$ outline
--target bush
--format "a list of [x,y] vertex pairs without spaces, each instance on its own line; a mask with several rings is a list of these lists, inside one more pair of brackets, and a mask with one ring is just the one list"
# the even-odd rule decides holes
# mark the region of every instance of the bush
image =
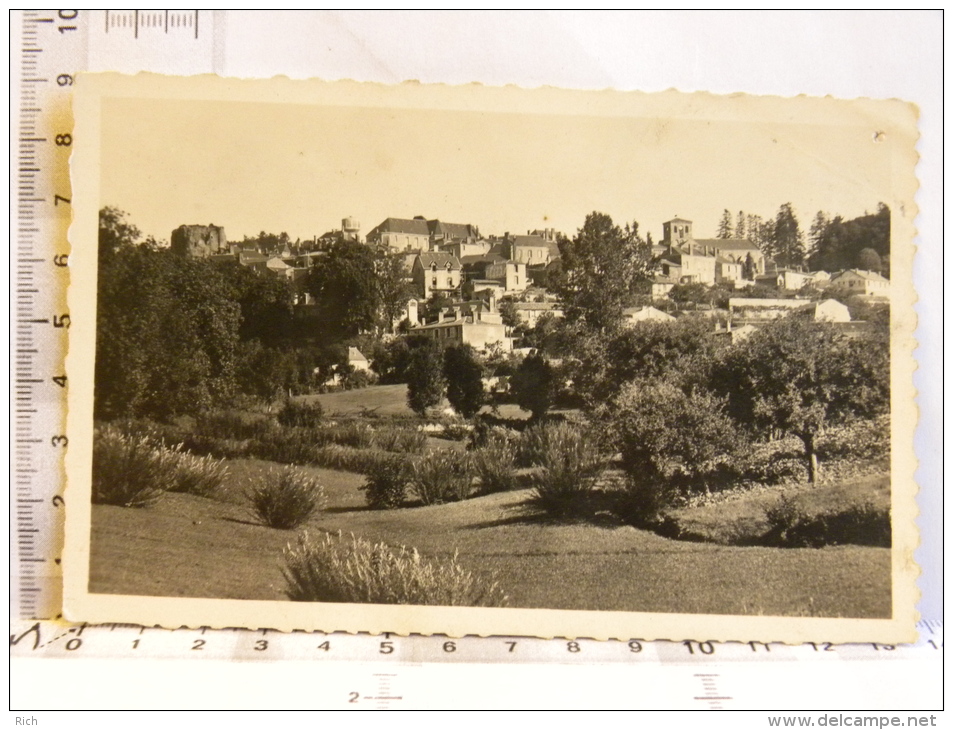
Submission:
[[318,426],[322,423],[324,416],[324,409],[318,401],[307,402],[288,400],[277,414],[277,421],[284,426],[313,428]]
[[367,482],[360,488],[364,491],[368,506],[374,509],[393,509],[401,507],[406,500],[406,494],[408,486],[408,469],[405,461],[396,456],[373,465],[367,472]]
[[497,583],[482,581],[459,565],[456,555],[449,559],[429,561],[422,558],[416,549],[401,547],[393,548],[381,543],[375,544],[352,535],[348,541],[341,536],[325,535],[318,540],[304,534],[299,537],[297,545],[286,547],[284,573],[288,586],[285,592],[292,601],[301,601],[458,606],[504,606],[508,600]]
[[93,485],[92,502],[100,504],[139,507],[154,503],[164,491],[185,493],[201,496],[210,496],[218,490],[227,475],[227,468],[224,462],[208,457],[199,457],[181,450],[181,444],[168,448],[158,445],[147,436],[123,434],[114,428],[107,427],[96,431],[94,440],[93,461]]
[[366,474],[380,465],[393,459],[394,455],[387,452],[371,449],[354,449],[333,444],[312,450],[310,462],[314,465],[332,469]]
[[209,455],[203,457],[194,455],[190,453],[175,450],[170,452],[173,469],[172,485],[166,491],[185,493],[205,497],[211,497],[218,491],[228,474],[228,469],[225,460],[216,459]]
[[92,473],[92,503],[129,507],[142,507],[154,503],[164,491],[173,486],[175,470],[169,451],[155,448],[147,437],[125,435],[112,428],[102,428],[94,434]]
[[796,502],[782,495],[777,504],[765,511],[771,528],[763,538],[764,544],[780,547],[808,547],[817,548],[829,545],[850,544],[891,548],[891,525],[889,509],[866,502],[831,508],[812,513],[799,506]]
[[472,452],[473,465],[480,479],[481,492],[485,494],[507,491],[514,489],[517,483],[516,474],[516,447],[512,439],[501,433],[494,433],[487,436],[483,447]]
[[287,468],[272,469],[257,479],[248,494],[253,513],[264,525],[279,529],[294,529],[305,522],[325,504],[324,491],[318,480],[297,469]]
[[398,453],[422,453],[427,443],[426,435],[415,428],[404,428],[392,426],[374,428],[373,437],[373,442],[376,447],[382,450]]
[[411,491],[426,505],[457,501],[468,498],[472,490],[472,476],[468,455],[449,450],[438,450],[429,453],[411,462],[409,475],[410,479]]
[[849,425],[829,428],[818,438],[817,451],[819,459],[825,461],[838,459],[856,461],[869,461],[890,458],[890,419],[888,415],[873,419],[855,421]]
[[196,419],[194,433],[204,436],[240,440],[262,438],[276,429],[276,425],[273,419],[259,416],[249,418],[233,411],[217,411],[199,415]]
[[557,518],[581,516],[589,510],[591,497],[597,480],[606,468],[607,462],[598,439],[588,435],[579,426],[569,423],[556,423],[536,427],[527,432],[527,445],[533,461],[539,467],[531,476],[533,491],[530,498],[530,504]]

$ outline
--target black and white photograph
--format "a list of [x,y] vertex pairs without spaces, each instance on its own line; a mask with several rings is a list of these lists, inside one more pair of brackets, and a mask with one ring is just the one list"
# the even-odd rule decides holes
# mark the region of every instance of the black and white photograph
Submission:
[[76,82],[70,306],[95,300],[71,325],[68,494],[65,606],[68,618],[161,624],[462,634],[487,632],[608,638],[693,639],[699,627],[715,640],[903,640],[915,636],[913,330],[914,108],[898,101],[565,91],[560,90],[92,75]]

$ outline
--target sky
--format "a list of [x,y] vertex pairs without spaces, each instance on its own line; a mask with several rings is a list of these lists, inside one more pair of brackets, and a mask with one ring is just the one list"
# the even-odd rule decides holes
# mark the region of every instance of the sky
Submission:
[[343,216],[358,217],[364,234],[386,218],[424,217],[477,225],[484,235],[551,227],[572,236],[592,210],[610,214],[616,223],[635,221],[659,240],[663,221],[678,216],[692,220],[697,238],[714,237],[723,208],[773,217],[782,203],[792,202],[805,232],[818,209],[849,218],[874,211],[889,187],[890,156],[887,145],[873,144],[870,124],[743,122],[686,114],[672,117],[496,111],[393,108],[147,98],[104,98],[101,108],[101,204],[121,208],[144,234],[167,240],[180,224],[223,225],[230,241],[264,231],[308,239],[340,226]]

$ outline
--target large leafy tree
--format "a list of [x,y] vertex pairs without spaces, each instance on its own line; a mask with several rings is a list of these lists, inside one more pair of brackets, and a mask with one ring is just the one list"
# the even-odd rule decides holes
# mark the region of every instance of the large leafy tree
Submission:
[[137,243],[135,228],[124,221],[124,214],[106,208],[101,215],[102,262],[98,279],[97,332],[95,378],[95,411],[97,417],[142,416],[165,418],[182,413],[194,413],[226,400],[234,391],[235,360],[241,309],[232,299],[215,265]]
[[447,398],[452,408],[465,418],[472,418],[479,410],[485,402],[485,394],[483,382],[483,368],[473,348],[465,343],[449,347],[444,352],[444,376],[447,383]]
[[639,235],[636,222],[621,228],[613,224],[611,217],[603,213],[594,212],[588,215],[583,226],[573,239],[562,238],[559,243],[563,276],[557,286],[568,320],[581,320],[589,327],[598,331],[612,330],[620,326],[622,310],[637,298],[640,284],[648,278],[652,261],[651,249]]
[[314,297],[319,311],[318,315],[326,336],[332,339],[344,339],[365,332],[390,331],[397,313],[405,300],[406,289],[403,284],[403,272],[398,260],[355,241],[341,240],[333,244],[327,256],[319,258],[310,273],[307,285]]
[[712,387],[727,398],[727,412],[742,426],[763,436],[777,430],[797,436],[803,442],[809,482],[815,482],[818,474],[816,439],[824,427],[886,412],[889,407],[889,339],[881,333],[850,339],[838,333],[835,326],[798,315],[792,315],[763,327],[738,346],[729,349],[712,370]]

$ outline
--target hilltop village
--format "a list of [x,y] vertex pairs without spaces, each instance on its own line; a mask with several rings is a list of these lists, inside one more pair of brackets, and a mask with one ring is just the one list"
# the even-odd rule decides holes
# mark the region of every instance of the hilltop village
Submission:
[[[479,227],[470,223],[451,223],[419,216],[412,218],[388,217],[365,234],[358,219],[342,218],[341,227],[302,242],[274,236],[229,243],[222,227],[213,225],[182,225],[171,233],[171,249],[178,254],[224,264],[236,264],[259,273],[285,278],[293,285],[296,317],[319,317],[319,308],[307,284],[310,271],[338,244],[356,243],[400,260],[407,295],[393,329],[427,336],[448,343],[465,343],[479,350],[520,348],[520,335],[536,327],[542,317],[561,318],[565,312],[551,281],[561,274],[560,240],[570,240],[552,228],[529,230],[524,234],[481,235]],[[847,325],[853,318],[847,300],[875,305],[889,302],[889,279],[879,272],[858,267],[833,271],[811,270],[805,265],[784,266],[746,237],[695,238],[692,220],[676,217],[662,223],[662,240],[649,243],[652,264],[642,292],[621,314],[628,324],[648,319],[670,322],[685,312],[712,318],[712,332],[738,339],[756,330],[758,323],[782,317],[794,311],[809,310],[815,319]],[[353,365],[365,368],[366,356],[352,350]]]

